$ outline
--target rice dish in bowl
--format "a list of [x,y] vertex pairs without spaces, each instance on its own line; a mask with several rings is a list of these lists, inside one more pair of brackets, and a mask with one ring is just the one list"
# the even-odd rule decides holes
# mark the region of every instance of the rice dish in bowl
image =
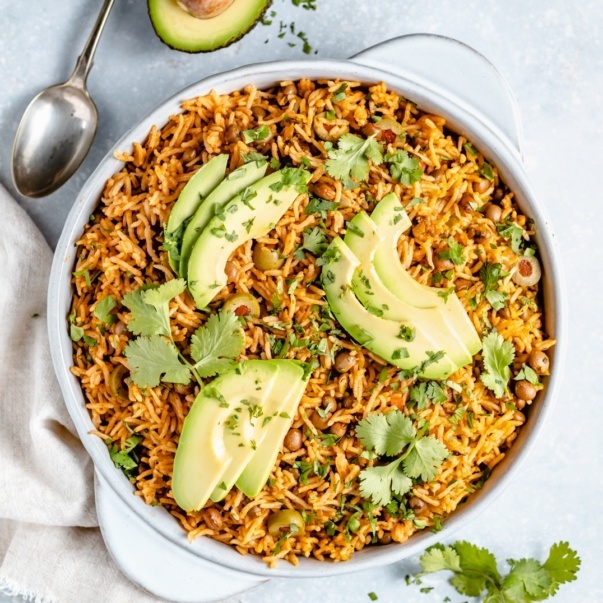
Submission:
[[[426,113],[382,84],[367,86],[355,82],[299,80],[261,91],[252,87],[227,95],[212,94],[185,102],[180,113],[121,158],[126,166],[108,181],[100,203],[78,243],[70,330],[74,341],[74,374],[79,378],[97,434],[107,441],[113,461],[125,471],[146,503],[165,507],[194,538],[205,535],[235,547],[241,554],[256,553],[272,566],[280,558],[295,563],[300,555],[341,562],[367,545],[403,542],[420,529],[438,529],[448,516],[482,484],[514,443],[548,368],[547,350],[556,343],[544,332],[542,300],[531,270],[539,270],[533,222],[519,210],[497,171],[471,143],[448,129],[443,118]],[[200,509],[185,511],[175,502],[171,482],[183,423],[200,391],[214,376],[163,382],[143,388],[131,372],[141,369],[126,352],[136,339],[132,305],[123,304],[128,294],[179,279],[178,236],[171,242],[167,228],[172,210],[186,185],[202,166],[226,154],[228,174],[244,165],[267,164],[265,173],[306,174],[308,184],[298,179],[295,199],[267,233],[237,246],[225,266],[226,286],[218,287],[208,306],[199,307],[185,290],[168,301],[170,336],[179,353],[190,360],[192,335],[231,304],[242,343],[236,362],[275,359],[298,361],[304,372],[305,389],[265,485],[254,498],[234,486],[220,502],[209,502]],[[341,324],[325,292],[325,275],[334,258],[328,254],[333,241],[354,232],[356,215],[372,216],[376,207],[392,193],[412,225],[396,241],[400,264],[417,283],[437,290],[446,311],[458,302],[484,349],[440,380],[395,365],[370,349],[373,342],[353,337]],[[397,436],[401,450],[386,452],[376,436],[388,416],[414,432]],[[402,458],[412,448],[427,453],[420,468],[406,467]],[[263,424],[265,418],[242,406],[237,415]],[[368,306],[373,317],[383,320],[394,309]],[[415,341],[401,340],[395,361],[399,362]],[[275,529],[274,516],[290,511]]]

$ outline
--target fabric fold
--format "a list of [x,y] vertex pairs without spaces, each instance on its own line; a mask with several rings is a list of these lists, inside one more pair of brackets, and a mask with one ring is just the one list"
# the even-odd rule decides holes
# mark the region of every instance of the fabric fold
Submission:
[[47,330],[46,302],[52,253],[42,235],[25,212],[0,185],[0,554],[0,591],[40,603],[123,602],[155,603],[158,599],[141,591],[124,577],[110,558],[98,529],[94,501],[93,465],[78,437],[64,404],[52,366]]

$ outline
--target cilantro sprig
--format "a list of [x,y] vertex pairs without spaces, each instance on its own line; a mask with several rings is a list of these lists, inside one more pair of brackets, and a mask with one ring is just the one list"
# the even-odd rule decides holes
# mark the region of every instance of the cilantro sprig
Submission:
[[325,164],[326,171],[333,177],[341,181],[346,181],[352,178],[365,182],[369,174],[369,160],[372,160],[374,164],[378,165],[383,162],[383,156],[381,147],[374,137],[363,139],[353,134],[348,133],[341,136],[338,142],[338,149],[330,149],[328,152],[328,159]]
[[508,385],[511,375],[511,371],[509,367],[515,356],[515,351],[512,343],[504,340],[505,339],[494,330],[483,338],[483,359],[485,371],[480,377],[481,381],[492,391],[498,399],[508,393]]
[[361,495],[370,499],[376,505],[383,506],[389,504],[395,496],[402,496],[410,490],[414,480],[428,481],[436,476],[440,465],[448,455],[445,446],[434,437],[418,434],[411,420],[398,410],[393,410],[387,414],[379,413],[370,413],[367,418],[360,421],[355,433],[367,450],[380,456],[399,457],[387,464],[364,469],[359,475]]
[[458,541],[450,546],[437,544],[427,549],[420,559],[423,571],[418,577],[440,571],[450,571],[455,575],[449,580],[459,594],[482,598],[483,603],[528,603],[544,600],[556,594],[560,585],[576,579],[581,563],[576,551],[571,548],[567,542],[560,542],[552,545],[548,557],[544,563],[532,558],[526,558],[518,560],[509,559],[510,572],[505,576],[501,576],[496,559],[490,551],[476,546],[465,541]]
[[138,337],[129,342],[125,350],[132,381],[142,388],[155,387],[162,381],[169,383],[188,384],[192,377],[202,386],[201,379],[222,372],[234,364],[234,358],[239,355],[244,346],[244,340],[240,330],[240,323],[234,312],[224,311],[211,315],[206,324],[198,329],[191,338],[190,354],[194,362],[189,361],[176,346],[171,331],[169,312],[169,302],[185,290],[186,285],[184,279],[176,279],[157,287],[142,287],[124,296],[123,304],[131,311],[131,318],[127,326],[128,330]]

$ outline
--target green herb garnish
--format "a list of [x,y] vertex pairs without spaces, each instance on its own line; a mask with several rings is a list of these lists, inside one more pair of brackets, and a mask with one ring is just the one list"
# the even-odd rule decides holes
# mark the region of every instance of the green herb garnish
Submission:
[[495,331],[493,331],[482,339],[483,349],[482,353],[485,371],[480,376],[481,381],[491,390],[492,390],[497,398],[503,397],[508,391],[508,383],[511,376],[511,372],[509,366],[513,361],[515,354],[513,343],[504,340],[502,336]]
[[262,141],[268,138],[270,134],[270,131],[267,125],[263,125],[255,129],[243,130],[243,139],[246,144],[256,141]]
[[450,580],[451,585],[462,595],[481,598],[484,603],[530,603],[544,600],[555,595],[560,585],[576,579],[581,563],[576,551],[571,548],[567,542],[556,543],[550,549],[548,557],[544,563],[532,558],[524,558],[519,560],[509,559],[510,572],[505,576],[500,575],[496,559],[490,551],[476,546],[465,541],[458,541],[452,545],[448,546],[437,544],[427,549],[420,559],[423,571],[417,578],[439,571],[450,571],[455,575]]
[[185,283],[183,279],[170,281],[158,287],[139,289],[126,295],[123,301],[124,305],[130,309],[132,318],[127,326],[129,331],[139,336],[128,343],[125,353],[134,383],[143,388],[157,386],[160,381],[184,384],[189,383],[192,375],[201,384],[201,377],[210,377],[231,367],[234,363],[233,359],[242,351],[244,344],[238,317],[232,312],[224,311],[211,315],[206,324],[195,332],[191,339],[190,353],[194,363],[189,362],[180,352],[176,346],[172,337],[169,315],[169,301],[184,291]]
[[355,433],[367,450],[374,451],[378,456],[399,457],[386,465],[372,467],[362,470],[359,476],[361,495],[372,500],[375,505],[388,505],[395,495],[402,496],[410,490],[414,480],[428,481],[435,477],[443,460],[449,456],[444,445],[434,437],[418,435],[411,420],[398,410],[393,410],[386,415],[381,413],[373,413],[358,423]]
[[401,150],[392,155],[387,153],[385,159],[390,165],[390,174],[395,180],[406,186],[409,186],[421,180],[423,172],[419,167],[419,162],[415,157],[410,157],[407,151]]
[[365,181],[368,177],[369,173],[369,160],[371,160],[377,165],[383,162],[383,157],[381,147],[373,136],[365,140],[355,135],[349,133],[343,135],[338,142],[338,149],[332,149],[328,151],[328,159],[325,165],[326,171],[333,177],[339,180],[344,181],[353,178],[357,180]]

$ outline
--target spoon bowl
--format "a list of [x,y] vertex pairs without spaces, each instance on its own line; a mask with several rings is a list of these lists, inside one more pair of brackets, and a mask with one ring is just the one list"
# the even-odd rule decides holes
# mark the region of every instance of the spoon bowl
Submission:
[[43,91],[34,98],[28,107],[22,119],[16,134],[13,151],[13,178],[16,188],[22,195],[33,198],[46,196],[64,184],[78,168],[86,156],[96,133],[98,118],[96,106],[85,89],[69,83],[51,87]]

